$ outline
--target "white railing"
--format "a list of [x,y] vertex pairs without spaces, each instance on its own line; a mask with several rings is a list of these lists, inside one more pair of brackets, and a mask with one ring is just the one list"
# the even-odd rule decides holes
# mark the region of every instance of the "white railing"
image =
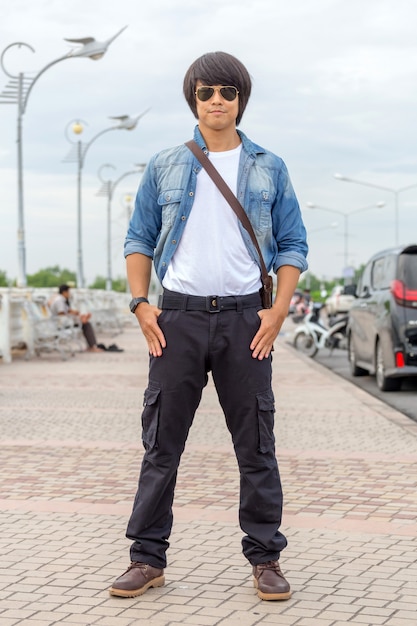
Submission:
[[[0,288],[0,363],[11,363],[15,351],[23,352],[26,359],[38,356],[43,352],[57,351],[64,360],[84,343],[79,328],[75,326],[70,316],[52,316],[49,305],[51,298],[57,294],[57,289],[11,288]],[[128,305],[130,300],[130,294],[98,290],[80,289],[71,288],[71,304],[74,309],[78,309],[81,313],[90,311],[92,315],[91,322],[97,334],[101,335],[106,334],[115,335],[122,332],[124,327],[134,321],[134,316],[130,313]]]

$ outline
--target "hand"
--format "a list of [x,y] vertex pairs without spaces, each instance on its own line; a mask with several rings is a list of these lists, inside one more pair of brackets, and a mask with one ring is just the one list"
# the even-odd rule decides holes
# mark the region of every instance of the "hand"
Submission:
[[91,317],[91,313],[88,313],[84,314],[79,314],[80,319],[82,324],[84,324],[88,322]]
[[149,353],[154,357],[158,357],[162,356],[163,350],[166,346],[166,343],[164,335],[158,324],[157,320],[162,311],[158,307],[145,303],[140,303],[137,307],[135,313],[146,341],[147,341]]
[[261,360],[268,357],[273,349],[273,344],[280,330],[285,318],[285,314],[281,313],[275,306],[274,308],[258,310],[258,314],[261,320],[261,324],[250,345],[250,349],[252,350],[252,357]]

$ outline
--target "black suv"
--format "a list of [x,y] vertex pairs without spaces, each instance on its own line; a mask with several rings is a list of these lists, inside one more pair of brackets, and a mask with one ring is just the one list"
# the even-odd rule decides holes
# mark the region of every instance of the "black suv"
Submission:
[[374,255],[366,265],[356,290],[356,300],[349,312],[348,331],[348,342],[350,369],[353,376],[375,374],[378,387],[384,391],[395,391],[400,389],[403,377],[417,376],[417,243],[405,247],[389,249]]

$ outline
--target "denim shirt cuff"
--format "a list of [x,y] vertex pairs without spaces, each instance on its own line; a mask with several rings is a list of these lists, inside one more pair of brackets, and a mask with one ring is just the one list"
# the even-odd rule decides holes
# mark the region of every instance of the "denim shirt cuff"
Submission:
[[138,253],[145,255],[151,258],[155,257],[154,256],[154,250],[150,247],[143,244],[137,241],[126,241],[124,248],[124,256],[126,257],[131,254]]
[[301,273],[306,271],[308,269],[308,265],[306,259],[302,254],[295,251],[289,251],[278,254],[274,269],[275,273],[281,266],[288,265],[293,266],[299,269]]

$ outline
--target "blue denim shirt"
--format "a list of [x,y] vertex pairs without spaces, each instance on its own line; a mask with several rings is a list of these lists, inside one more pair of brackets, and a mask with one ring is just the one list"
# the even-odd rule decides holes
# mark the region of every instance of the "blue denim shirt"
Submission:
[[[242,144],[238,173],[237,196],[248,215],[257,238],[267,269],[276,272],[280,266],[287,265],[295,266],[302,272],[307,269],[307,252],[306,233],[302,220],[300,209],[284,162],[277,156],[250,141],[242,132],[238,131]],[[161,283],[180,240],[193,204],[198,174],[202,167],[188,148],[184,144],[161,152],[152,157],[143,175],[136,198],[135,206],[126,237],[124,249],[125,257],[134,253],[141,253],[154,259],[155,269]],[[258,253],[247,232],[239,222],[243,239],[252,258],[260,265]],[[194,132],[194,139],[201,148],[207,150],[202,136],[197,125]]]

